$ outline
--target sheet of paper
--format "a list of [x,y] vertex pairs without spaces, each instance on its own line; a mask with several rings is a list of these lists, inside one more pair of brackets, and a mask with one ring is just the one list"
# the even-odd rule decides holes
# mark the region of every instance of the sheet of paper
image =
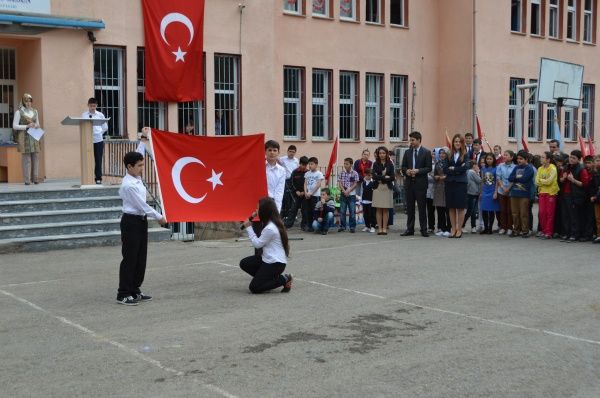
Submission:
[[40,128],[29,128],[28,130],[27,128],[27,133],[32,136],[32,137],[38,141],[41,139],[44,134],[44,131]]

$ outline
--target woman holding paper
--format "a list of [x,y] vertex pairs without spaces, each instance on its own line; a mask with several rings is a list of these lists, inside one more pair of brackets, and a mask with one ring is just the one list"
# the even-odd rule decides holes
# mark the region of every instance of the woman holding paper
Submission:
[[18,151],[22,153],[22,162],[23,176],[25,185],[30,185],[31,182],[38,185],[38,172],[40,144],[41,135],[37,134],[40,132],[39,116],[37,110],[32,107],[32,96],[26,92],[22,98],[20,106],[14,115],[13,124],[13,128],[17,134]]

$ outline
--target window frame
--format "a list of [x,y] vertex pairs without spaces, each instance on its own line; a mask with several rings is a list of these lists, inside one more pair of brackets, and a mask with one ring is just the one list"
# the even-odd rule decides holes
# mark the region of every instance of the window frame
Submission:
[[[516,138],[515,121],[516,111],[518,111],[518,104],[516,104],[516,91],[519,90],[515,87],[525,83],[525,78],[511,77],[509,79],[509,93],[508,120],[508,140],[515,140]],[[520,110],[523,118],[524,109],[523,106]],[[513,114],[511,119],[511,113]],[[512,130],[512,135],[510,134]]]
[[590,0],[590,9],[588,9],[586,4],[587,0],[584,0],[583,11],[583,32],[582,41],[587,44],[595,44],[596,40],[596,29],[597,23],[596,18],[597,0]]
[[[383,25],[385,22],[385,0],[365,0],[365,23],[370,24]],[[377,21],[368,21],[369,11],[369,5],[374,1],[377,5]]]
[[[359,12],[359,0],[339,0],[339,16],[341,21],[359,22],[360,21]],[[342,3],[344,2],[351,2],[351,5],[352,17],[343,16],[342,14],[343,8]]]
[[[542,141],[542,104],[536,101],[536,94],[530,96],[527,106],[528,110],[527,111],[528,120],[527,127],[527,136],[528,140],[538,141]],[[537,79],[530,79],[529,82],[531,84],[538,83]]]
[[518,30],[513,29],[513,8],[511,2],[511,9],[510,28],[512,33],[524,34],[526,33],[527,11],[527,0],[512,0],[518,2],[518,7],[516,8],[519,12],[518,19]]
[[[390,26],[395,27],[399,27],[408,28],[408,20],[409,22],[408,15],[408,1],[410,0],[391,0],[389,1],[390,9]],[[400,4],[399,10],[400,8],[402,14],[401,16],[402,22],[403,23],[399,24],[392,22],[392,15],[393,17],[392,8],[392,3],[396,1],[401,3]]]
[[[284,65],[283,72],[283,115],[284,119],[283,132],[283,139],[287,141],[290,140],[303,140],[305,137],[305,109],[304,105],[305,99],[305,68],[297,66]],[[288,115],[286,112],[286,106],[291,104],[296,105],[297,112],[293,115],[296,133],[294,135],[286,134],[286,119]],[[294,93],[297,93],[297,97],[286,96],[287,90],[286,78],[287,76],[286,72],[292,72],[297,73],[296,80],[296,85]]]
[[[373,73],[369,72],[365,74],[365,142],[379,142],[384,140],[384,108],[383,104],[384,100],[384,74],[380,73]],[[369,117],[369,109],[375,109],[375,128],[373,137],[368,137],[368,125],[370,120]],[[375,80],[375,95],[374,97],[375,101],[370,101],[369,90],[369,82],[370,78]]]
[[[141,132],[141,128],[146,127],[156,128],[164,131],[168,125],[167,110],[167,104],[164,102],[154,102],[146,101],[144,96],[145,92],[145,47],[138,46],[136,51],[137,61],[136,92],[137,90],[137,132]],[[146,122],[145,114],[147,110],[149,111],[154,110],[158,115],[158,123]],[[141,105],[140,102],[140,94],[141,96]]]
[[[333,0],[312,0],[311,9],[311,14],[313,17],[320,18],[328,18],[328,19],[332,18],[331,11],[332,13],[332,6]],[[316,1],[322,1],[324,10],[324,13],[321,13],[315,12],[315,5]]]
[[[408,106],[407,102],[408,88],[408,75],[391,74],[390,77],[390,101],[389,105],[390,111],[390,121],[389,136],[390,142],[399,142],[408,140]],[[399,132],[398,136],[394,136],[394,124],[396,119],[394,115],[394,110],[399,109]],[[400,96],[395,95],[395,88],[394,79],[400,79],[401,92]],[[400,102],[394,102],[395,98],[400,98]]]
[[[577,16],[578,16],[578,0],[572,0],[572,6],[568,5],[571,0],[567,0],[567,9],[566,34],[565,36],[567,41],[574,41],[574,42],[578,41],[578,31],[579,25]],[[569,22],[571,18],[572,24],[571,31],[573,38],[569,34]]]
[[564,141],[576,141],[577,137],[576,136],[577,112],[577,108],[566,108],[565,106],[564,110],[563,125],[562,133]]
[[[294,15],[304,15],[304,6],[305,4],[303,0],[283,0],[283,12],[287,14]],[[286,4],[291,4],[293,3],[297,4],[296,5],[296,10],[291,10],[286,8]]]
[[[542,0],[530,0],[530,25],[529,23],[530,29],[530,34],[534,36],[543,36],[544,34],[543,24],[544,16],[544,11],[543,7]],[[537,26],[537,31],[535,32],[533,31],[534,25],[534,18]]]
[[[560,27],[562,19],[561,12],[560,14],[561,7],[560,0],[548,0],[549,2],[548,6],[549,8],[549,22],[548,37],[555,39],[561,39],[560,35],[561,31]],[[553,13],[554,15],[554,25],[553,22]],[[553,35],[553,29],[556,32]],[[553,5],[552,1],[556,1]]]
[[[214,91],[215,130],[217,125],[217,112],[232,112],[230,123],[233,127],[230,134],[218,133],[215,131],[216,136],[238,136],[243,135],[242,124],[242,110],[241,106],[242,86],[241,75],[242,69],[241,56],[233,54],[219,53],[215,53],[213,61],[214,67],[214,79],[213,83]],[[218,58],[224,60],[229,59],[233,64],[233,82],[222,82],[218,80],[217,74],[219,70],[217,63]],[[233,95],[233,109],[218,107],[219,102],[217,98],[218,95]],[[232,85],[234,89],[220,89],[216,86],[220,84],[223,85]]]
[[[112,118],[107,123],[109,128],[107,133],[110,137],[117,138],[127,138],[127,120],[126,116],[127,104],[126,100],[127,96],[126,89],[127,85],[126,76],[127,78],[126,63],[126,47],[122,46],[104,45],[93,45],[94,85],[94,96],[99,102],[98,111],[102,112],[107,118]],[[102,84],[102,80],[108,80],[108,77],[99,77],[100,84],[97,84],[96,69],[96,51],[103,51],[112,50],[118,54],[117,63],[117,77],[111,77],[110,80],[116,80],[120,83],[116,86]],[[103,100],[104,96],[101,94],[109,91],[116,91],[119,103],[116,107],[107,108],[106,101]],[[119,123],[116,127],[120,130],[115,133],[115,123]],[[119,118],[114,118],[115,112]]]
[[[311,138],[315,141],[329,141],[333,139],[333,70],[327,69],[313,68],[312,73],[311,107],[312,111],[311,126]],[[325,92],[320,96],[315,95],[315,74],[324,75],[323,89]],[[319,117],[322,117],[323,129],[323,136],[315,136],[315,118]],[[324,110],[323,114],[319,116],[315,116],[314,106],[322,106]]]
[[[588,138],[588,132],[593,141],[594,135],[594,117],[595,95],[595,84],[583,84],[582,95],[583,99],[581,109],[581,134],[582,138]],[[586,91],[590,92],[586,96]],[[587,107],[586,104],[586,97],[587,99]]]
[[[339,137],[341,141],[360,141],[360,135],[359,131],[360,121],[360,113],[358,107],[360,103],[360,82],[359,78],[360,76],[359,72],[343,70],[339,72],[339,92],[338,96],[339,102],[339,112],[338,116],[339,122]],[[350,77],[349,99],[342,99],[342,92],[344,85],[341,80],[345,76]],[[349,124],[350,130],[350,137],[342,137],[342,126],[345,124],[343,118],[351,118],[351,123]],[[348,116],[344,116],[345,113],[341,110],[343,105],[352,105],[352,113]]]

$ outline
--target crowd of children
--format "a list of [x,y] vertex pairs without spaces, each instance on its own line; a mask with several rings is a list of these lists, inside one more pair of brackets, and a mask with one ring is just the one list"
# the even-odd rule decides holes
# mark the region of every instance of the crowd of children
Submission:
[[[482,152],[480,140],[473,140],[469,155],[471,159],[471,168],[468,172],[468,204],[464,224],[470,221],[471,233],[503,235],[526,238],[535,235],[542,239],[559,239],[564,242],[591,241],[600,244],[600,155],[583,157],[581,150],[573,150],[569,154],[548,151],[536,157],[523,150],[515,154],[511,149],[502,152],[500,146],[495,146],[492,152]],[[364,150],[360,159],[345,158],[343,168],[337,177],[337,185],[323,189],[325,177],[319,169],[318,158],[301,156],[295,169],[289,172],[287,189],[282,213],[286,228],[292,228],[301,210],[300,227],[304,231],[326,234],[330,228],[337,227],[339,232],[348,231],[355,234],[357,225],[357,206],[362,209],[364,223],[363,232],[375,233],[377,225],[372,204],[373,194],[372,162],[369,151]],[[449,237],[451,228],[449,215],[445,205],[444,165],[448,160],[449,149],[444,147],[434,149],[433,166],[429,178],[427,197],[428,233]],[[533,203],[538,200],[538,225],[533,225]],[[287,158],[289,162],[296,150],[295,146],[289,146]],[[334,216],[339,216],[338,226],[334,222]],[[401,184],[401,175],[394,183]]]

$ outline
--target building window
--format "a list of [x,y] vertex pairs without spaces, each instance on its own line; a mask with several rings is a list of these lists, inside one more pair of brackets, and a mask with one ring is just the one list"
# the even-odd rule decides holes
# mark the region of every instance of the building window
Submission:
[[231,55],[215,55],[214,63],[215,113],[215,135],[237,135],[241,134],[240,86],[240,60],[239,56]]
[[407,76],[392,75],[390,79],[390,140],[408,140],[406,125],[407,121],[407,104],[406,100],[407,92]]
[[577,40],[577,21],[576,14],[577,16],[576,4],[576,0],[568,0],[567,7],[567,32],[566,37],[570,40]]
[[124,51],[122,48],[112,47],[94,47],[94,93],[95,97],[99,102],[98,110],[111,120],[108,121],[108,135],[112,137],[121,137],[125,135],[125,127],[124,116],[125,112],[124,93],[124,71],[123,67]]
[[594,99],[595,93],[595,85],[591,84],[583,84],[583,90],[581,130],[581,136],[586,139],[590,134],[593,139],[594,123],[593,117],[594,113],[594,107],[595,103]]
[[558,5],[559,0],[549,0],[549,36],[553,38],[559,38],[559,20],[560,22],[559,14],[560,16],[559,9],[559,3]]
[[594,15],[594,0],[585,0],[584,7],[584,19],[583,24],[584,28],[583,33],[583,41],[589,43],[595,42],[595,31],[596,27]]
[[201,101],[193,101],[189,102],[182,102],[177,104],[178,120],[178,131],[190,135],[205,135],[205,114],[204,103]]
[[304,115],[303,110],[304,86],[303,82],[304,78],[304,69],[296,67],[284,67],[283,95],[284,99],[283,105],[284,125],[284,138],[291,139],[299,139],[303,138],[303,121]]
[[138,99],[137,118],[137,131],[140,132],[143,127],[150,127],[164,130],[166,125],[165,121],[166,117],[166,107],[164,102],[150,102],[145,100],[145,63],[144,56],[145,52],[144,48],[137,48],[137,95]]
[[328,70],[322,70],[314,69],[312,76],[312,135],[313,139],[332,139],[332,90],[332,72]]
[[375,23],[379,24],[383,23],[382,19],[383,19],[381,14],[382,8],[382,4],[381,4],[383,0],[366,0],[366,22]]
[[523,0],[511,0],[511,31],[516,32],[524,32],[523,26],[524,16],[523,8],[527,2]]
[[300,14],[302,14],[302,0],[283,0],[283,7],[285,12]]
[[542,31],[541,27],[542,21],[542,14],[540,0],[531,0],[530,33],[533,35],[541,35]]
[[330,17],[330,11],[329,7],[330,5],[330,0],[313,0],[312,7],[312,11],[313,15],[325,17]]
[[15,94],[17,84],[16,77],[16,50],[13,48],[0,48],[0,78],[2,81],[0,84],[0,93],[2,100],[2,104],[0,107],[0,142],[11,142],[13,133],[12,125],[15,109],[15,104],[18,104]]
[[390,0],[390,23],[393,25],[403,26],[407,26],[407,20],[406,16],[407,10],[407,4],[405,3],[409,0]]
[[[517,85],[524,84],[525,80],[521,78],[514,78],[510,77],[509,89],[510,93],[509,100],[509,105],[508,116],[509,120],[508,131],[508,138],[516,138],[515,127],[515,118],[518,107],[516,99],[517,95]],[[522,107],[520,111],[522,112]]]
[[[541,139],[541,132],[542,122],[541,118],[542,112],[542,104],[536,101],[536,95],[530,95],[528,103],[528,126],[527,135],[528,139],[534,140],[536,141]],[[530,83],[537,83],[537,80],[531,78]]]
[[340,0],[340,18],[350,20],[357,20],[357,0]]
[[574,108],[565,108],[564,117],[564,140],[574,140],[575,136],[574,134],[576,122],[575,117],[576,113]]
[[383,100],[383,75],[379,74],[374,74],[366,73],[366,80],[365,107],[365,138],[368,140],[383,140],[383,123],[384,117],[382,104]]
[[555,117],[554,112],[554,108],[549,106],[546,109],[546,138],[549,140],[554,138],[553,126]]
[[358,73],[354,72],[340,72],[339,97],[339,129],[340,139],[351,139],[358,140],[359,138],[357,134],[359,124],[358,123],[358,114],[357,110],[358,98]]

